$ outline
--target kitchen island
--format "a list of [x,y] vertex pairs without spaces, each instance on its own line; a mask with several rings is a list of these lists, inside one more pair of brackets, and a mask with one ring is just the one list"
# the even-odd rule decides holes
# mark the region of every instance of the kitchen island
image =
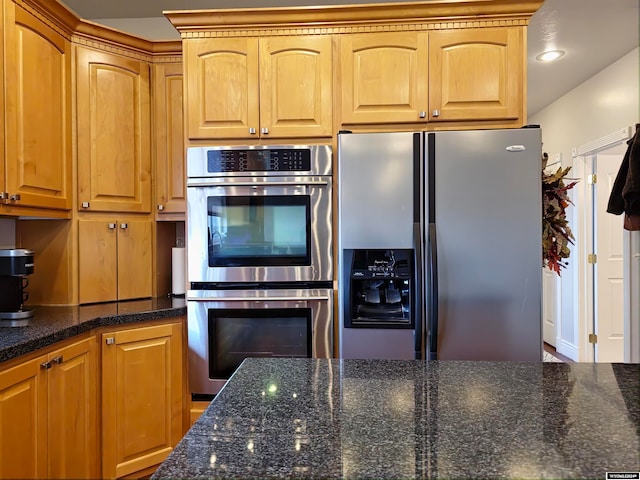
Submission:
[[605,478],[606,472],[640,472],[640,364],[609,364],[434,361],[401,361],[314,359],[269,359],[247,358],[151,479],[198,478],[395,478]]

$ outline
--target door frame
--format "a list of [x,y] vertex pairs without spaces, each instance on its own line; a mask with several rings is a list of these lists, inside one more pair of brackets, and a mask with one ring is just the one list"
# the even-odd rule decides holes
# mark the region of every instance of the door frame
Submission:
[[[594,345],[589,343],[589,334],[593,333],[595,320],[594,308],[595,298],[595,284],[594,265],[588,263],[588,255],[594,251],[593,233],[594,229],[594,198],[592,184],[588,181],[594,156],[603,151],[627,141],[632,135],[633,130],[630,125],[600,138],[579,146],[572,149],[572,161],[575,168],[576,178],[580,179],[575,187],[575,200],[577,227],[576,231],[577,277],[574,282],[574,298],[578,307],[573,310],[574,319],[573,323],[575,336],[578,346],[578,362],[595,362]],[[625,268],[624,286],[625,292],[628,287],[628,279]],[[625,305],[624,313],[625,317],[624,322],[628,324],[628,309]],[[625,330],[625,345],[628,340]]]

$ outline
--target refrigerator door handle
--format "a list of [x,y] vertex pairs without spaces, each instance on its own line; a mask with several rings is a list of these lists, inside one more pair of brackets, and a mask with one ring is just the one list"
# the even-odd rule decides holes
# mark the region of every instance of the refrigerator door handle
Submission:
[[438,269],[437,254],[436,227],[436,223],[429,223],[428,228],[427,276],[429,283],[429,287],[427,291],[427,305],[429,322],[427,340],[427,360],[437,360],[438,321]]
[[423,323],[423,313],[424,305],[421,294],[423,290],[422,280],[423,276],[422,242],[421,227],[421,223],[414,223],[414,264],[415,292],[413,296],[413,303],[412,307],[415,314],[414,318],[415,322],[415,335],[414,339],[415,343],[414,356],[416,360],[423,360],[423,334],[424,330]]

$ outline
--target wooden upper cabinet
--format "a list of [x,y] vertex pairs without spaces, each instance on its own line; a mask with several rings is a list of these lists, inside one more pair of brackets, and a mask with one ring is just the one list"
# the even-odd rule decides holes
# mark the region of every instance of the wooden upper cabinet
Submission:
[[203,139],[332,136],[332,49],[331,38],[327,36],[292,36],[290,37],[188,39],[184,41],[187,130],[189,139]]
[[77,47],[77,104],[78,130],[77,134],[78,166],[78,208],[87,211],[139,212],[150,212],[151,204],[150,106],[150,68],[146,62],[140,61],[82,47]]
[[375,33],[344,35],[339,38],[341,93],[341,124],[373,123],[398,123],[426,121],[426,112],[428,104],[427,91],[428,57],[428,38],[426,32],[402,32],[398,33]]
[[260,136],[287,137],[319,137],[332,136],[332,42],[329,36],[308,36],[306,37],[268,37],[259,40],[260,73]]
[[524,117],[524,90],[526,53],[524,49],[524,27],[468,29],[429,32],[429,121],[492,120],[516,120]]
[[185,175],[185,159],[183,101],[183,75],[182,64],[158,64],[153,66],[154,80],[154,144],[156,164],[155,163],[156,209],[158,215],[184,214],[186,210]]
[[216,39],[191,39],[183,41],[183,59],[185,63],[186,107],[188,137],[194,139],[221,138],[242,138],[252,136],[249,132],[252,127],[257,132],[259,119],[258,78],[258,60],[257,39],[233,38]]
[[[0,152],[2,152],[3,157],[0,161],[0,193],[7,193],[4,191],[5,185],[5,161],[6,157],[5,142],[5,128],[0,128]],[[0,117],[6,125],[5,108],[4,61],[0,61],[0,113]],[[3,33],[8,29],[4,21],[5,15],[5,4],[7,0],[0,0],[0,24]],[[0,53],[4,53],[5,49],[4,47],[5,43],[4,34],[0,34]],[[0,199],[0,214],[2,211],[2,202]],[[0,470],[0,475],[3,473]]]
[[5,94],[6,134],[6,183],[3,190],[10,195],[18,195],[10,204],[51,209],[70,210],[72,205],[72,122],[71,73],[71,43],[60,34],[12,2],[5,2],[4,17],[6,90]]

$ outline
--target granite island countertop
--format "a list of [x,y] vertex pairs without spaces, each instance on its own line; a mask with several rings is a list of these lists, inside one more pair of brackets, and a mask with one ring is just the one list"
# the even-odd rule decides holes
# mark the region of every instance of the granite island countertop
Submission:
[[29,325],[15,327],[3,326],[0,321],[0,362],[4,362],[21,356],[98,327],[112,326],[166,318],[178,317],[186,314],[186,303],[184,298],[158,297],[156,298],[105,303],[80,306],[29,306],[34,312],[34,316],[30,321]]
[[236,479],[275,478],[376,479],[447,478],[605,478],[606,472],[640,472],[640,364],[528,363],[514,362],[406,361],[249,358],[245,360],[198,420],[151,478],[155,480],[182,478],[232,478]]

